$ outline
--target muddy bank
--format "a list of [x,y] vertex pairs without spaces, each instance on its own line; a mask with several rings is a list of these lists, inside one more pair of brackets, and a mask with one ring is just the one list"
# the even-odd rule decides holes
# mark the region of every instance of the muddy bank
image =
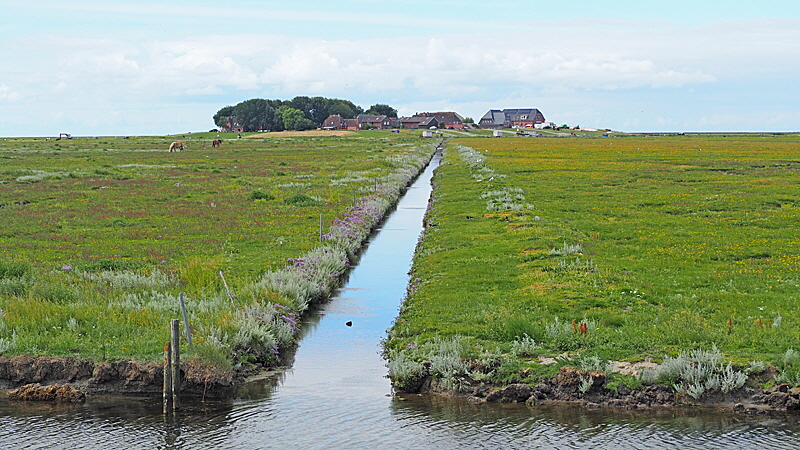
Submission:
[[[524,403],[531,407],[550,404],[575,404],[590,408],[615,408],[629,410],[644,410],[680,407],[711,407],[716,409],[755,414],[774,411],[800,413],[800,387],[792,387],[787,384],[777,384],[767,389],[762,389],[757,382],[749,383],[743,388],[727,394],[716,393],[702,397],[698,400],[686,395],[677,394],[671,386],[656,384],[643,386],[633,389],[621,384],[609,384],[609,379],[601,372],[585,372],[564,366],[559,373],[550,379],[533,385],[518,383],[502,386],[483,384],[471,387],[463,387],[457,391],[448,389],[432,377],[426,377],[415,392],[438,395],[463,397],[475,402]],[[587,390],[584,381],[590,377],[593,381]],[[409,395],[408,391],[397,395]]]
[[[36,357],[18,356],[13,358],[0,357],[0,390],[10,390],[32,384],[39,384],[43,386],[58,385],[66,385],[89,395],[144,396],[156,396],[161,394],[163,386],[163,365],[126,360],[96,362],[86,359],[59,357]],[[261,368],[256,365],[246,371],[234,373],[221,373],[192,360],[184,362],[181,372],[182,378],[182,394],[192,396],[218,398],[232,394],[248,375]]]

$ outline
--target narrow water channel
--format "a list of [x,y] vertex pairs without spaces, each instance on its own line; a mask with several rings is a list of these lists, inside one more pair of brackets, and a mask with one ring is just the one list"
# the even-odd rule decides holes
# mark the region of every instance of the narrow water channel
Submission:
[[0,404],[0,449],[107,449],[116,448],[157,449],[336,449],[445,449],[566,448],[697,449],[718,446],[728,448],[800,448],[800,425],[794,416],[742,416],[699,410],[650,412],[592,411],[571,407],[530,409],[522,405],[476,404],[438,397],[414,396],[403,399],[393,397],[378,345],[398,310],[405,291],[412,256],[431,189],[430,181],[438,156],[406,194],[363,254],[360,263],[336,297],[308,319],[292,369],[273,379],[248,385],[236,398],[211,402],[186,402],[178,417],[163,417],[159,399],[120,401],[94,398],[83,405]]

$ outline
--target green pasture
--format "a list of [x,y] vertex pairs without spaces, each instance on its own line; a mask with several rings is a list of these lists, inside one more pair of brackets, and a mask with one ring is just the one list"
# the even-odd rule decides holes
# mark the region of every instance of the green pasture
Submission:
[[[195,335],[195,353],[224,360],[224,342],[245,342],[258,327],[243,332],[241,310],[249,305],[284,302],[277,294],[261,292],[251,286],[264,271],[284,268],[289,258],[299,258],[319,244],[320,216],[325,233],[332,222],[400,165],[401,158],[419,151],[426,144],[418,135],[373,132],[343,137],[237,139],[235,135],[224,134],[221,149],[210,146],[216,132],[156,137],[80,137],[71,139],[15,138],[0,139],[0,355],[70,355],[95,359],[134,358],[145,360],[159,359],[168,333],[168,320],[180,317],[177,296],[183,292]],[[167,153],[169,143],[180,138],[188,145],[185,152]],[[219,273],[223,272],[234,299],[229,298]]]
[[452,139],[435,176],[434,203],[426,219],[427,229],[416,254],[408,297],[385,345],[390,356],[401,360],[433,358],[435,346],[455,337],[464,346],[460,355],[481,363],[503,357],[513,361],[506,375],[543,356],[590,355],[605,360],[642,361],[715,346],[741,367],[755,360],[780,365],[788,349],[800,347],[800,157],[800,139],[796,136],[720,136]]

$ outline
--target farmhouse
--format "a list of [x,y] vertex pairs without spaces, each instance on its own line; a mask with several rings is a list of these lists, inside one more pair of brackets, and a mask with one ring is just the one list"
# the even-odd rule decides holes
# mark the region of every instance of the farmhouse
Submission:
[[537,124],[541,124],[545,122],[545,118],[541,112],[535,108],[524,108],[520,109],[489,110],[479,121],[479,125],[483,128],[534,128]]
[[404,128],[413,129],[439,127],[439,122],[436,117],[425,117],[417,115],[410,117],[401,117],[399,120],[400,125]]
[[324,121],[322,125],[322,129],[329,130],[356,130],[360,129],[358,119],[344,119],[339,113],[334,115],[329,115]]
[[453,112],[424,112],[415,114],[415,117],[433,117],[437,119],[440,128],[448,128],[463,129],[465,126],[463,122],[463,117],[457,113]]
[[381,129],[389,129],[393,127],[394,122],[392,119],[385,115],[359,114],[356,118],[357,120],[359,129],[364,129],[370,127]]
[[329,115],[323,122],[322,128],[328,130],[361,130],[369,128],[388,129],[399,126],[396,119],[383,115],[360,114],[354,119],[344,119],[340,114]]

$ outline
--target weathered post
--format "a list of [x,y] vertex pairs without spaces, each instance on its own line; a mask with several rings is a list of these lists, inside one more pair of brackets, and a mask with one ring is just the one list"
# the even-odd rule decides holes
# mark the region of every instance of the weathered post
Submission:
[[228,286],[222,271],[219,271],[219,274],[222,280],[225,287],[227,293],[234,309],[236,308],[235,305],[234,298]]
[[171,375],[172,371],[171,345],[169,341],[165,343],[164,352],[163,385],[163,413],[168,414],[170,399],[172,395],[172,379]]
[[187,313],[183,296],[183,293],[180,293],[179,297],[184,321],[185,330],[187,338],[188,345],[190,350],[193,349],[193,344],[192,340],[190,327],[189,325]]
[[173,410],[177,410],[180,406],[179,395],[181,383],[180,366],[180,337],[179,328],[180,324],[178,319],[172,319],[171,323],[172,345],[172,364],[171,371]]

